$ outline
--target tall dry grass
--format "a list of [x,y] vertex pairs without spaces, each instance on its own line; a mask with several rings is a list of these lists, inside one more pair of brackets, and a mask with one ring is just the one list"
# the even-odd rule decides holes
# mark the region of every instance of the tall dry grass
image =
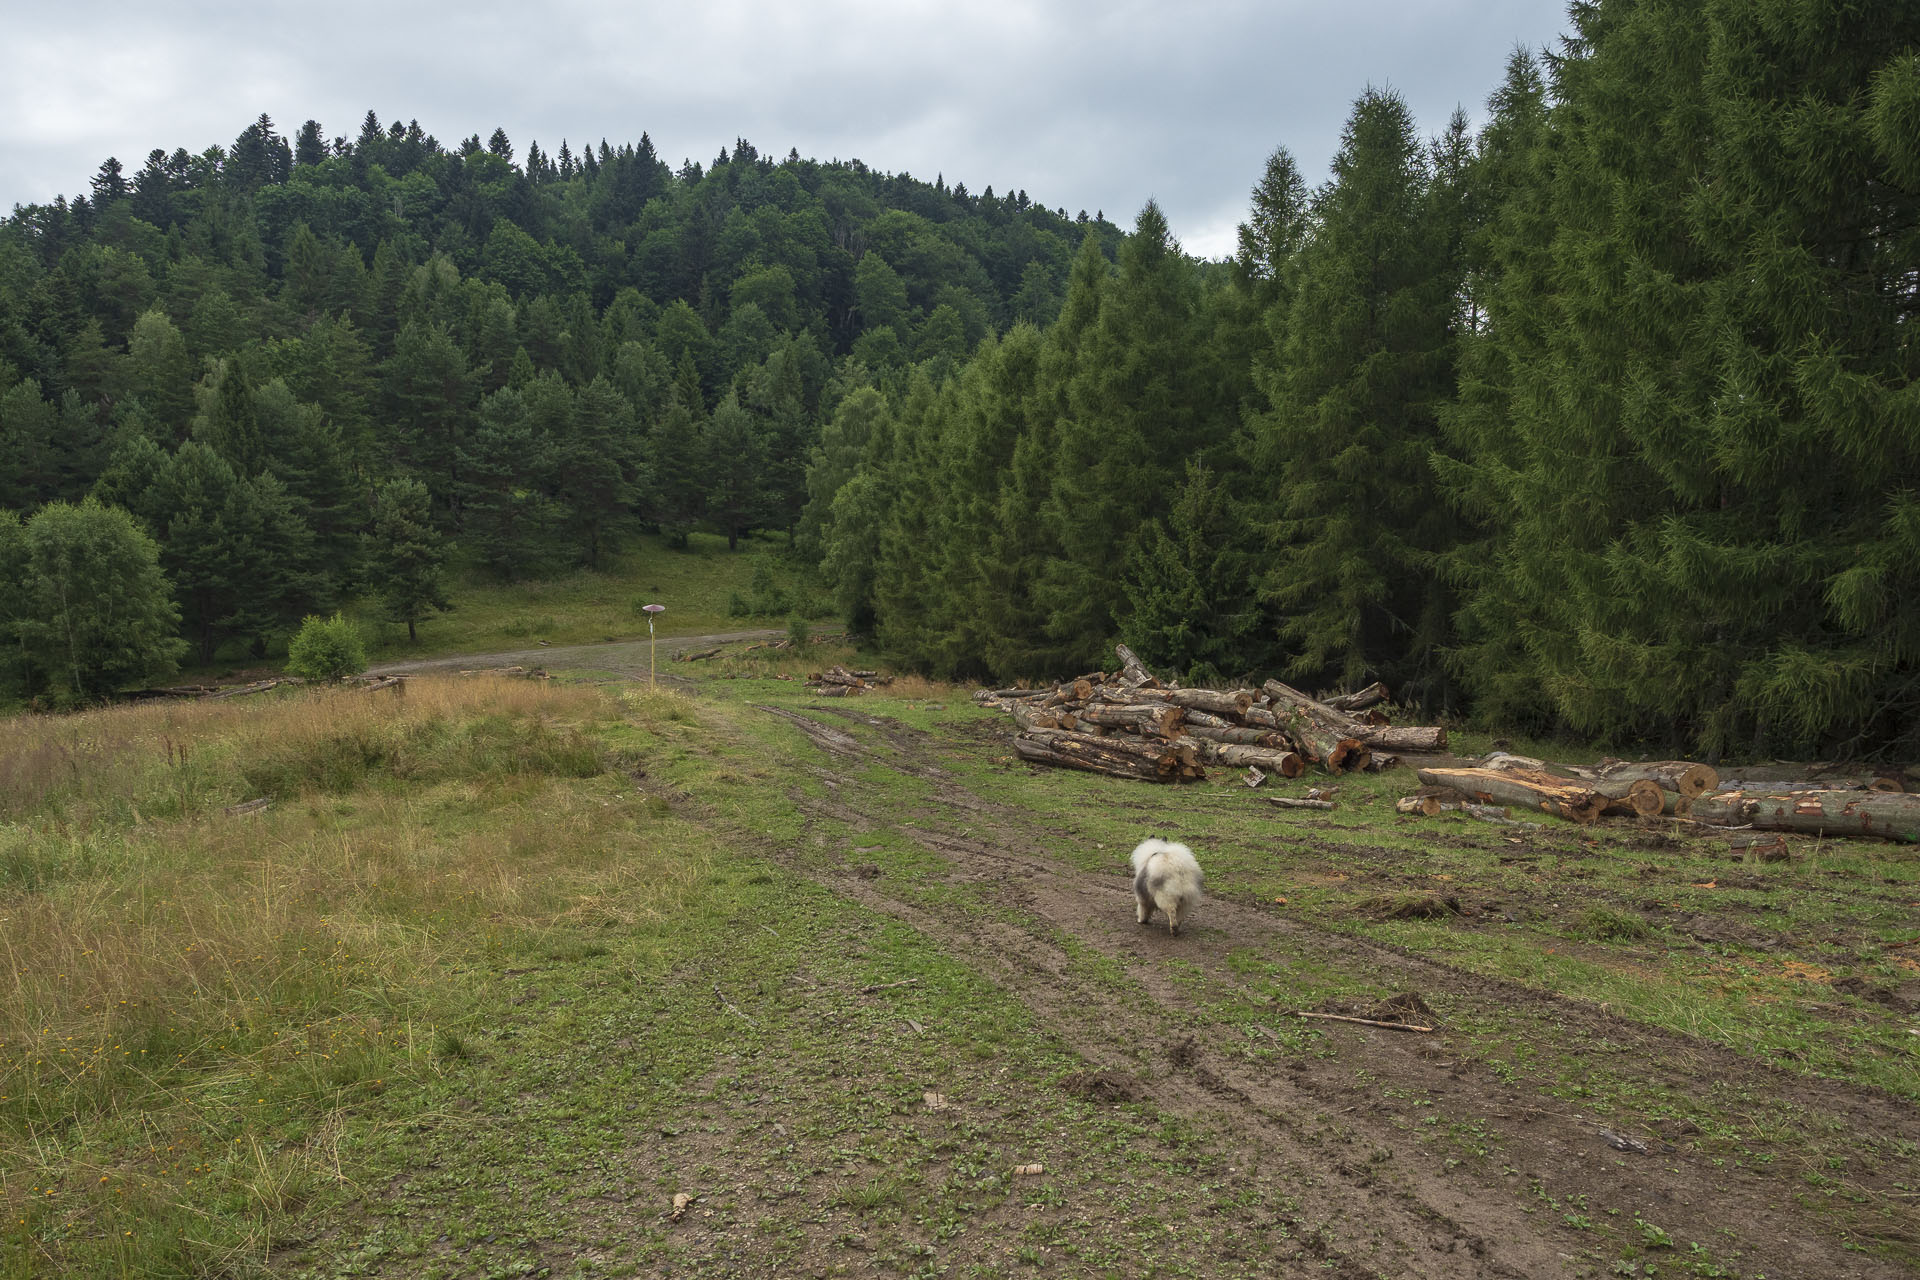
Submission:
[[[320,690],[282,699],[142,706],[1,723],[0,727],[0,1080],[0,1259],[37,1274],[112,1263],[117,1270],[197,1269],[266,1248],[275,1225],[338,1171],[341,1128],[386,1091],[433,1074],[473,1006],[454,970],[478,954],[558,930],[632,927],[675,910],[706,870],[697,839],[636,789],[627,771],[698,729],[690,700],[662,691],[625,702],[593,690],[506,679],[411,680],[404,695]],[[236,815],[227,807],[259,797],[270,807]]]

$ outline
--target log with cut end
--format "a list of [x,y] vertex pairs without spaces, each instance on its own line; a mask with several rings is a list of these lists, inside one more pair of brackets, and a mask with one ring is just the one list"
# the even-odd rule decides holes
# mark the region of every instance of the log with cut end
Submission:
[[1387,726],[1361,725],[1353,735],[1370,747],[1384,751],[1432,754],[1445,751],[1448,744],[1448,734],[1445,726]]
[[1223,691],[1200,689],[1142,689],[1128,690],[1128,701],[1160,701],[1186,708],[1206,712],[1232,720],[1239,720],[1254,703],[1253,695],[1247,690]]
[[1178,774],[1172,769],[1163,769],[1153,762],[1133,756],[1103,753],[1080,742],[1043,742],[1034,736],[1022,734],[1013,740],[1014,750],[1019,757],[1033,763],[1091,771],[1107,775],[1161,783],[1174,782]]
[[1431,817],[1446,813],[1459,813],[1479,820],[1500,823],[1509,823],[1508,810],[1498,806],[1475,803],[1464,798],[1445,800],[1434,794],[1406,796],[1395,803],[1396,813]]
[[1358,731],[1366,727],[1358,720],[1344,712],[1336,710],[1276,680],[1268,679],[1262,687],[1274,710],[1283,716],[1296,719],[1302,717],[1311,720],[1327,731],[1341,737],[1359,737]]
[[1201,758],[1208,762],[1240,767],[1252,766],[1291,779],[1305,773],[1306,763],[1296,751],[1221,742],[1203,738],[1188,738],[1189,742],[1198,749]]
[[1462,791],[1482,802],[1539,811],[1583,823],[1590,823],[1600,816],[1609,801],[1584,784],[1542,772],[1525,770],[1502,771],[1483,769],[1418,769],[1417,775],[1422,784]]
[[1350,713],[1363,711],[1390,700],[1390,690],[1382,683],[1376,682],[1366,688],[1353,693],[1338,695],[1324,699],[1323,704],[1334,710]]
[[1794,831],[1831,836],[1879,838],[1903,842],[1920,841],[1920,795],[1847,790],[1774,793],[1728,792],[1693,799],[1690,816],[1694,821],[1719,826],[1749,826],[1761,830]]
[[1049,710],[1014,702],[1004,708],[1021,728],[1028,731],[1057,729],[1074,727],[1063,723],[1063,717]]
[[1292,750],[1292,743],[1282,732],[1272,730],[1232,726],[1220,727],[1197,723],[1193,719],[1194,713],[1189,712],[1182,728],[1188,735],[1222,743],[1263,747],[1279,750]]
[[1328,728],[1296,706],[1287,712],[1283,730],[1306,757],[1328,772],[1357,771],[1365,769],[1371,755],[1370,749],[1360,739],[1342,735]]
[[1121,662],[1120,683],[1132,687],[1158,687],[1162,684],[1144,665],[1127,645],[1122,643],[1115,646],[1115,651]]
[[1081,722],[1108,728],[1125,728],[1163,738],[1172,738],[1180,735],[1186,713],[1184,708],[1176,705],[1117,705],[1097,703],[1079,707],[1074,713]]
[[1690,798],[1698,798],[1719,788],[1720,777],[1718,771],[1706,764],[1682,761],[1640,762],[1610,761],[1597,766],[1592,772],[1601,779],[1609,781],[1632,781],[1643,778],[1653,780],[1665,789]]

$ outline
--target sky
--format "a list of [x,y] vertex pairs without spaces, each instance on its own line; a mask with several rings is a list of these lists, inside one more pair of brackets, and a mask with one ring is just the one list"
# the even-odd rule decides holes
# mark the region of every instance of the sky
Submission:
[[1564,0],[1199,0],[1177,5],[1126,0],[785,0],[462,0],[343,0],[328,6],[186,0],[146,6],[78,0],[56,5],[4,0],[0,24],[0,209],[85,193],[102,159],[116,155],[131,175],[153,148],[225,146],[264,111],[288,138],[311,117],[331,136],[354,136],[369,108],[385,123],[413,119],[447,146],[504,127],[521,161],[528,147],[633,142],[646,130],[664,160],[705,162],[743,136],[763,154],[864,161],[870,168],[1009,192],[1128,225],[1148,198],[1157,201],[1187,252],[1226,257],[1269,154],[1285,145],[1311,185],[1324,180],[1353,100],[1370,86],[1400,92],[1427,134],[1438,133],[1457,105],[1477,124],[1514,48],[1550,48],[1567,28]]

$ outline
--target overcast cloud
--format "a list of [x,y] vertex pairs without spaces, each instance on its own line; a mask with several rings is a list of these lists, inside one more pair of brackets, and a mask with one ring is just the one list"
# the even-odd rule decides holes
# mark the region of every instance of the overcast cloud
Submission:
[[739,136],[770,154],[862,160],[877,169],[1027,194],[1051,207],[1101,212],[1126,226],[1146,199],[1157,199],[1187,250],[1224,256],[1269,153],[1287,145],[1311,184],[1324,178],[1352,100],[1370,84],[1398,89],[1431,135],[1458,104],[1478,123],[1514,46],[1549,46],[1567,27],[1564,0],[1202,0],[1189,4],[1016,0],[959,5],[910,0],[712,0],[687,4],[569,0],[241,5],[204,0],[137,7],[84,1],[42,5],[10,0],[0,33],[0,208],[82,193],[103,158],[116,155],[131,174],[153,148],[200,150],[230,141],[264,110],[288,137],[308,118],[351,138],[369,107],[384,121],[415,119],[444,144],[505,127],[521,160],[529,143],[632,142],[647,130],[664,160],[708,160]]

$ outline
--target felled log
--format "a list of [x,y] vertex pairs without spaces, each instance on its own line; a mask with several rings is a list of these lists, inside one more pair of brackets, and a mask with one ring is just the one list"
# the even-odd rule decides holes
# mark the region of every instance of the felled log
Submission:
[[1592,823],[1605,809],[1609,801],[1586,785],[1542,772],[1518,769],[1509,771],[1470,769],[1418,769],[1417,776],[1423,784],[1461,791],[1482,802],[1545,812],[1581,823]]
[[1448,744],[1448,734],[1445,726],[1386,726],[1362,724],[1353,735],[1370,747],[1386,751],[1432,754],[1445,751]]
[[1752,834],[1729,838],[1728,856],[1749,862],[1764,863],[1791,861],[1792,855],[1783,832],[1775,832],[1766,834]]
[[1232,720],[1240,719],[1253,704],[1253,695],[1244,689],[1227,692],[1202,689],[1152,689],[1140,688],[1127,691],[1128,701],[1160,701],[1186,708],[1199,710]]
[[1283,730],[1306,757],[1330,773],[1364,770],[1372,752],[1362,741],[1329,728],[1297,705],[1287,711]]
[[1036,689],[1013,688],[999,690],[979,689],[972,696],[974,701],[983,702],[998,700],[1021,700],[1045,698],[1052,693],[1053,689]]
[[1023,730],[1034,731],[1076,727],[1062,721],[1073,717],[1022,703],[1011,703],[1004,708]]
[[1181,735],[1185,709],[1176,705],[1108,705],[1095,703],[1081,707],[1073,713],[1081,722],[1111,728],[1125,728],[1163,738],[1172,738]]
[[1845,790],[1778,793],[1729,792],[1694,798],[1690,816],[1694,821],[1719,826],[1749,826],[1759,830],[1794,831],[1833,836],[1880,838],[1903,842],[1920,841],[1920,795]]
[[695,652],[682,652],[676,655],[677,660],[687,662],[699,661],[713,657],[721,651],[720,647],[715,647]]
[[1125,735],[1103,736],[1064,730],[1041,730],[1026,735],[1051,748],[1056,748],[1065,743],[1112,754],[1147,760],[1174,770],[1182,763],[1176,743],[1160,740],[1151,740]]
[[1158,688],[1162,683],[1150,672],[1127,645],[1122,643],[1115,646],[1115,651],[1121,662],[1120,683],[1130,687],[1141,687]]
[[1396,812],[1404,815],[1437,816],[1444,813],[1457,813],[1479,820],[1503,825],[1524,826],[1538,826],[1533,823],[1519,821],[1509,818],[1506,808],[1463,800],[1447,801],[1432,795],[1407,796],[1396,802]]
[[1753,771],[1743,770],[1740,776],[1721,780],[1718,790],[1722,792],[1738,790],[1771,793],[1788,793],[1806,791],[1868,790],[1887,793],[1901,793],[1907,791],[1904,779],[1891,775],[1843,775],[1782,780],[1749,776]]
[[1603,779],[1594,770],[1495,751],[1481,761],[1480,768],[1495,772],[1548,775],[1587,787],[1608,801],[1605,812],[1646,817],[1659,815],[1667,808],[1667,796],[1678,796],[1650,778]]
[[1172,768],[1163,769],[1152,761],[1120,753],[1108,753],[1081,741],[1043,741],[1037,737],[1023,734],[1015,737],[1013,744],[1016,754],[1029,762],[1096,772],[1107,775],[1161,783],[1174,782],[1178,775]]
[[835,666],[810,677],[810,682],[844,686],[856,689],[863,689],[867,687],[866,681],[842,667]]
[[1328,811],[1335,808],[1335,802],[1324,800],[1273,796],[1263,797],[1270,804],[1281,808]]
[[1238,767],[1257,767],[1268,773],[1290,778],[1300,777],[1305,771],[1306,763],[1296,751],[1221,742],[1205,738],[1190,737],[1187,741],[1196,747],[1200,758],[1208,762]]
[[1351,713],[1362,711],[1388,701],[1391,693],[1383,683],[1376,682],[1366,688],[1353,693],[1338,695],[1321,700],[1323,704],[1335,710]]
[[1719,788],[1720,774],[1709,765],[1684,761],[1639,762],[1609,761],[1597,766],[1592,772],[1599,778],[1609,781],[1631,781],[1643,778],[1653,780],[1663,788],[1691,798],[1698,798]]
[[1196,713],[1189,712],[1182,728],[1188,735],[1217,742],[1284,750],[1292,750],[1292,743],[1280,731],[1233,726],[1219,727],[1194,722],[1193,717]]
[[1328,732],[1340,737],[1359,737],[1358,731],[1364,727],[1361,722],[1344,712],[1333,709],[1277,680],[1269,679],[1261,686],[1276,712],[1292,719],[1306,718]]

